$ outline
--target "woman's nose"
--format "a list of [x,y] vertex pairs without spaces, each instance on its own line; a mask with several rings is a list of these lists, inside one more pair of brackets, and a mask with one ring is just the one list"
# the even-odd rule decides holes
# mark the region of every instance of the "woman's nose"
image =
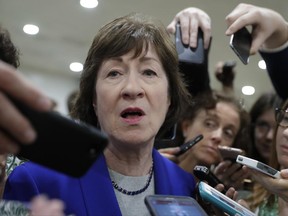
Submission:
[[143,97],[144,95],[144,89],[143,89],[141,81],[139,77],[133,73],[129,73],[129,75],[127,75],[126,80],[125,80],[121,94],[124,98],[132,98]]
[[222,136],[222,132],[221,128],[219,128],[215,129],[212,133],[212,139],[215,144],[219,145],[221,142]]

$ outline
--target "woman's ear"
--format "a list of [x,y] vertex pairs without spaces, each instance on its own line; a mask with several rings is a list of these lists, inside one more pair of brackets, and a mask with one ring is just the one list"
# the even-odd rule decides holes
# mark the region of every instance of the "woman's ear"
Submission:
[[187,120],[184,120],[181,124],[181,129],[183,137],[186,138],[187,136],[187,132],[189,125],[190,127],[191,121]]
[[97,106],[95,102],[93,100],[93,105],[92,103],[94,111],[96,116],[97,116]]

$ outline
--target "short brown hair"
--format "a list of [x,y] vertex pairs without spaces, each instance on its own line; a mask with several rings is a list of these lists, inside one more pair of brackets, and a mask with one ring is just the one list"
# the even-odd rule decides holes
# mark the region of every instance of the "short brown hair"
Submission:
[[155,49],[159,57],[167,76],[168,82],[168,93],[171,103],[162,130],[168,128],[176,122],[186,103],[190,100],[188,92],[178,70],[178,55],[174,44],[164,26],[158,21],[150,17],[137,13],[134,13],[115,19],[101,28],[95,37],[89,51],[85,62],[83,71],[80,82],[80,90],[73,109],[71,116],[87,123],[97,126],[99,124],[92,105],[98,71],[103,61],[113,57],[121,56],[133,50],[135,51],[135,58],[139,56],[143,51],[147,51],[149,45],[152,45]]

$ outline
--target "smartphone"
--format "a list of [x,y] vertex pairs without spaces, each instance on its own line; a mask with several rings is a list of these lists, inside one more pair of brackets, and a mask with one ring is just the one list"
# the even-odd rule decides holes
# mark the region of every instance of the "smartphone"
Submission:
[[176,154],[175,155],[175,156],[179,156],[187,151],[201,140],[203,139],[203,135],[201,134],[197,136],[191,140],[188,141],[180,146],[180,151]]
[[178,55],[179,59],[179,62],[184,62],[194,64],[203,64],[205,57],[204,45],[203,34],[202,30],[199,27],[198,30],[197,43],[197,47],[195,48],[191,48],[189,45],[183,44],[182,39],[181,27],[179,23],[176,24],[176,29],[175,42]]
[[280,173],[279,171],[263,163],[251,158],[240,155],[239,155],[236,160],[236,162],[237,162],[248,167],[261,172],[264,174],[265,174],[274,178],[281,178]]
[[196,200],[191,197],[185,196],[162,195],[147,195],[144,200],[147,207],[151,215],[152,216],[173,216],[178,215],[185,216],[192,215],[203,216],[207,216],[207,214],[198,203]]
[[39,164],[74,177],[80,177],[85,174],[97,158],[100,152],[102,152],[106,146],[108,142],[107,136],[97,129],[91,126],[77,122],[56,112],[51,111],[47,112],[39,112],[15,100],[12,100],[16,106],[25,117],[27,117],[33,126],[37,133],[36,141],[29,145],[25,145],[16,141],[20,146],[20,150],[17,156],[22,157]]
[[252,42],[252,38],[251,34],[246,27],[244,27],[242,28],[233,34],[231,35],[230,42],[230,46],[242,62],[243,64],[247,65],[249,61],[250,51],[251,46]]
[[219,184],[223,184],[224,186],[224,188],[222,192],[223,193],[225,194],[227,191],[224,184],[211,172],[210,171],[208,167],[200,165],[196,165],[193,170],[193,174],[201,181],[206,181],[210,186],[214,187]]
[[245,155],[245,151],[239,148],[235,148],[226,146],[223,146],[219,145],[218,148],[219,151],[221,156],[224,160],[230,160],[234,162],[235,162],[238,155]]
[[171,127],[161,135],[157,135],[157,140],[164,141],[171,141],[175,139],[177,130],[177,124],[175,124]]
[[256,216],[256,214],[255,214],[235,201],[204,182],[200,182],[198,185],[198,189],[201,199],[207,202],[209,202],[216,207],[220,209],[226,213],[230,215],[245,216]]

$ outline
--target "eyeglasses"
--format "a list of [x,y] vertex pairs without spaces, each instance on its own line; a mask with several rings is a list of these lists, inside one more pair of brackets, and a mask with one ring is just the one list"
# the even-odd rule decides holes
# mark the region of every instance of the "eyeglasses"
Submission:
[[276,108],[275,111],[275,119],[278,125],[286,128],[288,127],[288,110],[284,110],[279,108]]

